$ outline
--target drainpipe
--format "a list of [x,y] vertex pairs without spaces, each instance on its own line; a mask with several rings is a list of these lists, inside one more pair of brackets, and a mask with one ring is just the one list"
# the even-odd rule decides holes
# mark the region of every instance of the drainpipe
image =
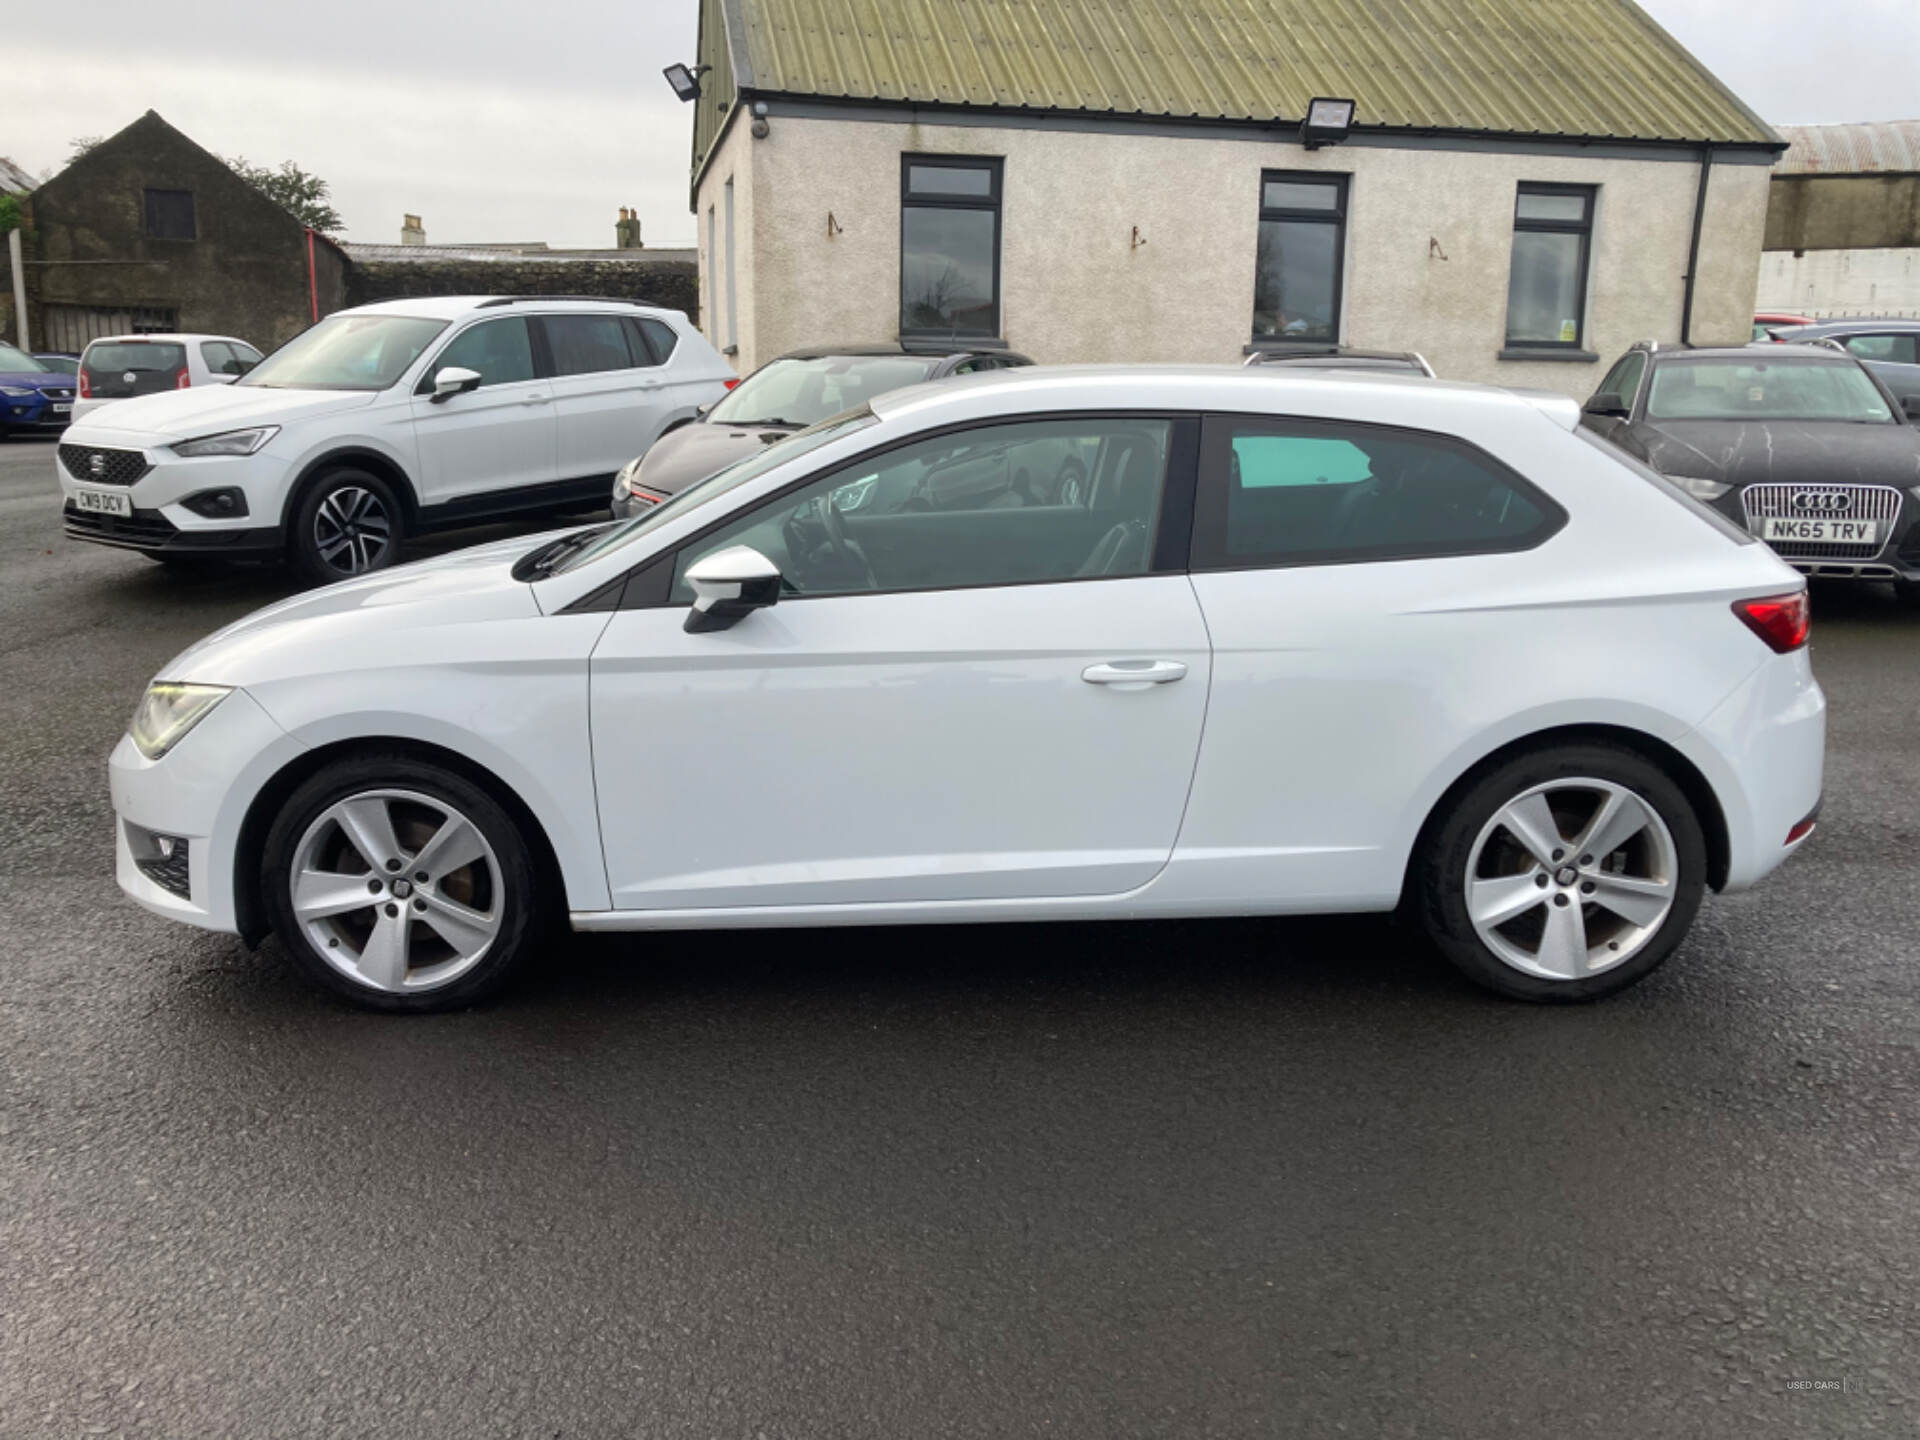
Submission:
[[18,226],[8,234],[8,250],[12,275],[16,321],[16,333],[19,348],[30,353],[25,278],[22,238],[23,228]]
[[1686,272],[1679,340],[1681,347],[1689,346],[1696,273],[1698,268],[1703,224],[1714,146],[1708,144],[1702,147],[1698,186]]
[[[307,305],[313,309],[313,323],[317,324],[321,323],[321,283],[313,274],[313,228],[310,224],[307,228]],[[1699,246],[1699,224],[1696,220],[1693,229],[1693,246]],[[1688,280],[1688,286],[1692,286],[1692,280]]]

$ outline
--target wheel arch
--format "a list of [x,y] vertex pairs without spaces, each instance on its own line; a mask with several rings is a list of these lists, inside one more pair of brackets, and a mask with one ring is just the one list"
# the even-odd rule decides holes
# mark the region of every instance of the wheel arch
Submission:
[[330,449],[302,465],[292,484],[287,489],[281,520],[283,527],[290,527],[303,496],[328,470],[345,465],[359,466],[375,474],[392,486],[403,507],[406,527],[410,532],[416,528],[420,505],[418,494],[405,468],[390,455],[369,446],[348,445]]
[[442,766],[483,789],[506,809],[527,839],[543,892],[565,902],[565,877],[552,841],[538,816],[513,787],[488,768],[445,746],[409,738],[370,736],[339,740],[304,751],[291,759],[262,784],[248,804],[235,845],[232,876],[235,927],[248,944],[255,944],[270,931],[260,863],[271,827],[289,796],[303,783],[329,765],[361,754],[397,755]]
[[1719,794],[1697,765],[1673,745],[1650,733],[1624,725],[1583,723],[1543,728],[1509,740],[1471,763],[1449,783],[1427,812],[1404,861],[1401,888],[1403,905],[1409,895],[1413,867],[1432,835],[1463,794],[1490,772],[1529,751],[1596,742],[1627,748],[1660,769],[1681,789],[1700,823],[1708,853],[1708,885],[1717,892],[1725,885],[1731,868],[1732,850],[1729,825]]

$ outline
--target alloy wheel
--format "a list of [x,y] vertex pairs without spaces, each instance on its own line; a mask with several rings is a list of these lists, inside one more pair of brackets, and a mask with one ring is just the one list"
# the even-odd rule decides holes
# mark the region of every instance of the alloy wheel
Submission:
[[313,542],[320,559],[331,569],[343,575],[355,575],[374,569],[392,544],[392,519],[380,496],[361,486],[345,485],[326,494],[313,515]]
[[1553,980],[1580,980],[1624,963],[1656,937],[1675,904],[1679,880],[1677,852],[1672,833],[1652,805],[1622,784],[1594,778],[1568,778],[1535,785],[1500,807],[1479,831],[1466,866],[1465,907],[1478,938],[1505,964],[1528,975]]
[[413,993],[439,988],[459,978],[485,958],[501,927],[505,896],[500,863],[479,827],[444,801],[409,790],[382,789],[360,792],[331,804],[310,824],[294,850],[288,880],[292,914],[316,953],[355,984],[386,993]]

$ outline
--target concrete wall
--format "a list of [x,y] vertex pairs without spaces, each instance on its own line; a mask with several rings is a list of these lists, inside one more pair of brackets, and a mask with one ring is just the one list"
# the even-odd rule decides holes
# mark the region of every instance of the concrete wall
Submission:
[[[749,133],[749,117],[742,113],[733,120],[713,154],[701,184],[696,221],[702,329],[715,348],[727,352],[726,254],[728,245],[725,186],[730,178],[734,183],[734,235],[738,353],[727,356],[743,376],[748,370],[743,358],[754,352],[756,278],[753,248],[755,234],[756,192],[776,183],[772,176],[757,175],[749,168],[763,159]],[[717,273],[709,273],[708,224],[709,206],[716,218]]]
[[[1044,362],[1157,360],[1238,363],[1250,338],[1261,169],[1351,173],[1343,330],[1346,344],[1421,350],[1443,376],[1587,394],[1612,359],[1636,339],[1676,340],[1698,170],[1696,163],[1351,147],[1306,152],[1296,143],[773,116],[769,138],[753,141],[737,122],[698,188],[704,272],[705,213],[742,148],[751,149],[751,198],[739,197],[753,244],[742,252],[742,371],[800,343],[884,339],[898,334],[899,157],[904,151],[1005,156],[1002,306],[1004,340]],[[1515,185],[1519,180],[1599,184],[1586,333],[1595,363],[1501,361]],[[1770,172],[1764,166],[1724,165],[1713,170],[1694,316],[1695,342],[1748,337]],[[1147,244],[1131,247],[1135,226]]]
[[1767,251],[1761,256],[1757,308],[1763,311],[1783,311],[1821,318],[1862,315],[1920,317],[1920,247],[1849,250]]
[[1774,177],[1771,182],[1764,245],[1770,251],[1901,249],[1920,246],[1920,174],[1890,173],[1886,174],[1799,174]]

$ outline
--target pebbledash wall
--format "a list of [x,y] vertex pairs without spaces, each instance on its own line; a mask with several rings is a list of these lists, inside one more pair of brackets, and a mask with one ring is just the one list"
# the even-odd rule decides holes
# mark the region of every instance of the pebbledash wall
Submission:
[[[702,309],[709,338],[725,342],[725,182],[733,180],[740,372],[800,344],[892,338],[899,331],[900,155],[916,153],[1004,157],[1001,339],[1042,362],[1240,362],[1251,338],[1261,172],[1268,169],[1349,174],[1341,340],[1348,345],[1421,351],[1443,377],[1589,394],[1607,365],[1636,340],[1678,341],[1701,158],[1697,147],[1390,148],[1352,143],[1310,151],[1293,142],[1116,131],[807,117],[776,110],[759,140],[735,111],[696,188]],[[1584,361],[1502,360],[1516,184],[1531,181],[1598,185],[1586,298]],[[1770,155],[1717,158],[1710,172],[1691,325],[1694,344],[1747,341],[1766,215]],[[708,247],[709,210],[716,219],[716,244]]]

